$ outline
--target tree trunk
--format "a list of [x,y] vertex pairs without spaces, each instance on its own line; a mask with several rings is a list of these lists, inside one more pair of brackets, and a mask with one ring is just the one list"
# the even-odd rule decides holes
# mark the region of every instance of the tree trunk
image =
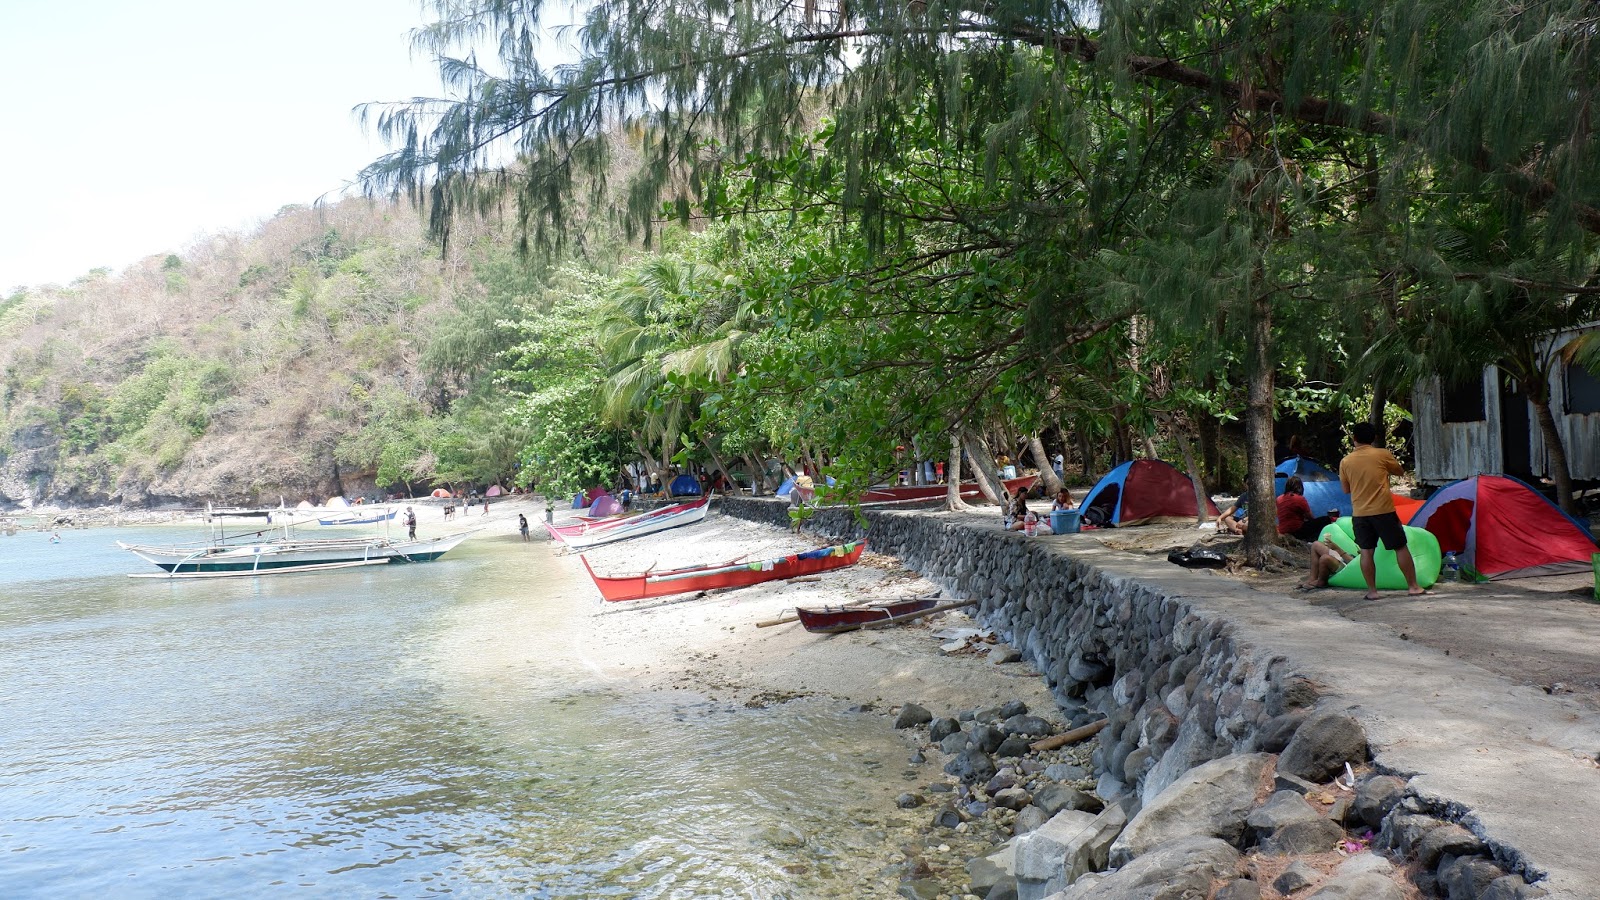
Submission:
[[1275,545],[1277,532],[1275,497],[1273,405],[1275,367],[1273,362],[1271,300],[1264,295],[1253,300],[1251,308],[1251,334],[1246,415],[1247,487],[1250,492],[1248,526],[1244,543],[1244,555],[1248,564],[1263,569],[1271,556],[1268,546]]
[[1085,433],[1080,432],[1078,436],[1079,440],[1080,459],[1083,477],[1086,482],[1093,478],[1093,449],[1089,439]]
[[1385,430],[1384,425],[1385,411],[1387,399],[1385,387],[1381,380],[1376,380],[1373,385],[1373,395],[1368,415],[1368,422],[1374,429],[1377,434],[1380,446],[1384,441]]
[[1176,416],[1170,416],[1167,422],[1172,429],[1174,438],[1178,445],[1194,489],[1197,511],[1197,524],[1203,524],[1211,518],[1208,514],[1208,496],[1203,475],[1197,463],[1185,424]]
[[1148,433],[1142,436],[1142,441],[1146,458],[1151,459],[1159,459],[1159,455],[1153,442],[1153,438]]
[[1537,398],[1528,392],[1523,392],[1534,409],[1545,447],[1550,477],[1555,481],[1558,503],[1562,510],[1575,517],[1580,514],[1574,493],[1568,460],[1562,437],[1551,409],[1548,396]]
[[753,497],[764,495],[765,477],[764,468],[757,459],[747,455],[742,458],[751,471],[752,482],[751,489]]
[[1029,448],[1039,467],[1041,478],[1046,486],[1048,494],[1053,497],[1061,490],[1063,480],[1055,474],[1052,462],[1047,455],[1038,432],[1034,432],[1029,439]]
[[949,459],[946,466],[946,509],[950,511],[963,511],[970,508],[961,497],[960,493],[962,449],[959,430],[953,429],[950,433],[950,442]]
[[724,482],[731,481],[727,468],[709,440],[705,444],[707,450],[719,472],[722,474]]
[[1000,506],[1003,502],[1003,494],[1005,490],[994,461],[992,451],[982,437],[963,433],[962,441],[973,464],[974,477],[982,494],[991,502]]

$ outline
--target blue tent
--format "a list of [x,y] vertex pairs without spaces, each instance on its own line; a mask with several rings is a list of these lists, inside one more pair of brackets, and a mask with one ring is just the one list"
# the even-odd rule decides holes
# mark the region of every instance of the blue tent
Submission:
[[700,482],[692,475],[685,473],[676,477],[669,483],[669,496],[696,496],[702,493]]
[[[787,497],[793,489],[794,485],[794,480],[792,476],[783,482],[777,490],[776,495],[780,497]],[[830,487],[836,484],[835,479],[830,476],[826,476],[825,483]]]
[[1275,494],[1282,495],[1287,478],[1292,475],[1300,476],[1304,485],[1304,495],[1314,516],[1322,516],[1332,509],[1337,509],[1342,516],[1352,515],[1352,503],[1350,495],[1343,491],[1337,473],[1328,469],[1313,459],[1297,455],[1275,467]]

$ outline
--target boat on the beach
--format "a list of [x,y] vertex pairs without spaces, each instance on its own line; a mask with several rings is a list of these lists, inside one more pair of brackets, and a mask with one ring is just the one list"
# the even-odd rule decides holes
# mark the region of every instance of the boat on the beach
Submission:
[[866,545],[864,540],[766,560],[744,563],[716,563],[622,576],[603,576],[596,574],[587,559],[583,558],[584,565],[605,600],[611,602],[654,598],[721,588],[739,587],[809,575],[853,565],[859,561]]
[[696,500],[613,520],[557,526],[546,523],[545,527],[552,537],[571,548],[580,550],[655,533],[703,521],[707,514],[710,498],[704,497]]
[[880,625],[909,620],[925,614],[939,603],[937,599],[919,597],[861,607],[824,607],[818,608],[796,607],[795,612],[805,631],[816,633],[837,633],[855,630],[872,625]]
[[398,507],[393,508],[353,506],[347,510],[317,517],[318,524],[326,526],[374,524],[396,520],[401,512]]
[[[434,561],[475,533],[476,529],[437,538],[394,540],[384,535],[361,535],[306,539],[296,537],[291,523],[283,521],[276,511],[261,510],[258,515],[269,516],[270,526],[227,536],[215,519],[211,536],[206,540],[171,546],[142,545],[117,541],[118,546],[157,566],[164,573],[136,573],[130,577],[169,578],[219,577],[293,573],[405,562]],[[374,521],[390,521],[387,515]]]
[[[869,489],[863,496],[861,502],[866,503],[889,503],[934,500],[947,496],[948,485],[908,485],[876,488]],[[1030,475],[1002,481],[1007,492],[1013,494],[1019,489],[1029,489],[1039,480],[1039,475]],[[959,493],[963,496],[970,496],[982,493],[977,483],[968,481],[961,484]]]

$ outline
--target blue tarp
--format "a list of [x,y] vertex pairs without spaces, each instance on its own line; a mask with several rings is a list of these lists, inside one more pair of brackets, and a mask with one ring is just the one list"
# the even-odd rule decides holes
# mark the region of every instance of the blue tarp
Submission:
[[669,496],[696,496],[702,493],[700,482],[692,475],[686,473],[678,476],[672,480],[669,486]]

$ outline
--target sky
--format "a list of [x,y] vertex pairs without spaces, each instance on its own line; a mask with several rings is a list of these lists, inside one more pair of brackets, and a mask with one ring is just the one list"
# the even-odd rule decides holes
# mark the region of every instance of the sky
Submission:
[[5,92],[0,139],[0,211],[0,299],[19,286],[70,282],[99,266],[118,270],[151,254],[177,253],[203,234],[248,230],[287,204],[307,204],[348,187],[362,167],[386,151],[379,138],[366,136],[351,110],[358,104],[441,94],[434,62],[411,53],[408,32],[427,20],[417,0],[0,0],[0,84]]

